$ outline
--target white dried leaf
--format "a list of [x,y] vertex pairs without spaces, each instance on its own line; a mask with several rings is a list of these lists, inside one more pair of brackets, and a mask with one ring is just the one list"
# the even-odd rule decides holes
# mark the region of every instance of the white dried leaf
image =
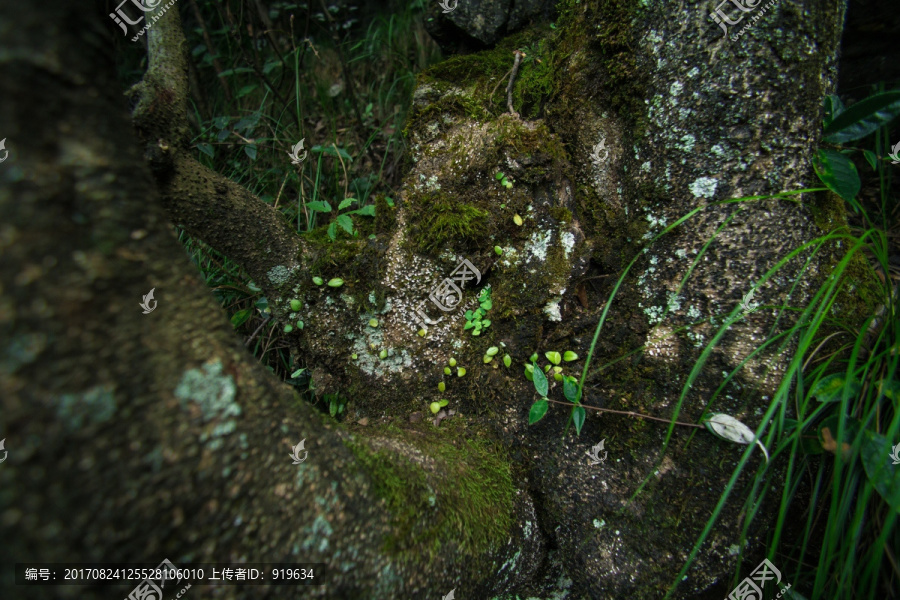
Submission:
[[760,441],[755,438],[754,432],[738,420],[726,414],[720,413],[712,415],[705,423],[706,427],[714,434],[723,439],[745,445],[755,441],[760,447],[764,453],[767,464],[769,459],[768,453],[765,447]]

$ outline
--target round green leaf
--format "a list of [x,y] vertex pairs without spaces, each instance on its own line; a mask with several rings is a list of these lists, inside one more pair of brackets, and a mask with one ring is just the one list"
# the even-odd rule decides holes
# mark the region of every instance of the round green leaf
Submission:
[[486,355],[490,356],[494,356],[499,352],[499,348],[495,346],[491,346],[486,352]]
[[554,365],[559,365],[562,359],[560,353],[553,351],[549,351],[545,353],[546,358]]
[[506,368],[509,368],[511,365],[511,358],[507,353],[503,358],[503,362]]
[[579,359],[579,355],[574,352],[570,351],[566,351],[563,356],[563,360],[567,362],[571,362]]
[[313,283],[316,285],[323,285],[324,281],[321,277],[316,276],[312,278]]
[[440,410],[441,409],[441,405],[437,402],[432,402],[430,405],[430,409],[433,414],[437,414]]
[[290,304],[291,310],[295,312],[299,311],[302,307],[302,306],[301,302],[297,299],[291,299]]
[[329,286],[335,288],[340,287],[343,285],[344,281],[340,278],[334,278],[330,280],[329,280],[327,284]]

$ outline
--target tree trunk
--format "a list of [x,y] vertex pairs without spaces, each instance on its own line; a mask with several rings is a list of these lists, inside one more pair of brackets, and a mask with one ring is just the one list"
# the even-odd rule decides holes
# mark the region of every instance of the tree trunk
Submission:
[[[376,240],[299,241],[278,216],[250,193],[194,161],[187,145],[185,44],[175,9],[149,30],[150,65],[133,118],[142,149],[130,137],[107,50],[110,17],[52,0],[39,6],[9,3],[1,7],[0,135],[6,136],[11,158],[0,166],[2,229],[3,433],[10,459],[0,466],[3,561],[262,562],[324,562],[328,583],[309,594],[329,598],[437,597],[455,588],[460,599],[568,588],[577,597],[656,597],[672,583],[743,450],[700,432],[691,443],[677,430],[666,456],[660,456],[666,425],[591,413],[579,437],[565,427],[568,413],[555,409],[535,427],[526,424],[535,389],[520,373],[532,352],[573,350],[582,358],[565,372],[579,375],[597,322],[622,268],[667,224],[711,201],[811,187],[809,158],[819,133],[821,97],[832,91],[844,5],[837,0],[780,1],[739,39],[725,38],[705,8],[630,1],[564,3],[555,42],[529,31],[485,53],[450,59],[421,76],[408,128],[414,164],[395,212],[381,202]],[[647,351],[591,377],[584,403],[669,418],[711,327],[678,333],[684,324],[728,314],[770,267],[817,232],[811,197],[709,207],[649,248],[613,300],[594,366],[646,345]],[[247,356],[171,233],[170,219],[245,266],[285,322],[301,319],[307,326],[291,338],[329,388],[350,398],[348,421],[368,416],[377,427],[340,426],[310,408]],[[770,312],[760,311],[734,325],[681,406],[679,420],[697,421],[712,393],[774,324]],[[743,520],[739,501],[732,501],[678,594],[725,595]],[[711,408],[738,417],[754,429],[785,358],[775,353],[752,360]],[[452,314],[428,305],[426,322],[415,311],[463,259],[479,270]],[[793,290],[790,268],[756,292],[758,304],[802,303],[809,282]],[[410,413],[425,412],[441,379],[456,415],[439,424],[407,422]],[[475,338],[460,311],[476,309],[485,282],[491,285],[490,326]],[[512,93],[517,115],[506,114],[504,74],[527,45]],[[230,586],[219,597],[262,597],[267,588]],[[603,439],[611,460],[591,466],[584,454]],[[159,308],[141,315],[138,300],[154,287]],[[305,438],[309,460],[291,465],[290,448]],[[344,279],[342,289],[314,286],[311,276]],[[451,357],[468,373],[444,376]],[[691,261],[726,221],[697,266]],[[489,364],[482,358],[492,345],[503,349]],[[77,597],[109,597],[101,588]]]

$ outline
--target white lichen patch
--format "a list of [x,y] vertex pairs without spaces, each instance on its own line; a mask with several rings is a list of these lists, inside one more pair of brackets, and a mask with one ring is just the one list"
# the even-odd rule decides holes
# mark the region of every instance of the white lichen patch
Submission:
[[566,231],[560,236],[560,240],[563,248],[564,254],[566,259],[568,259],[575,245],[575,237],[573,233]]
[[538,232],[533,233],[530,240],[526,245],[523,252],[528,256],[527,262],[531,263],[535,258],[541,262],[546,260],[547,251],[552,235],[552,231],[547,231],[542,234]]
[[674,97],[679,96],[682,92],[684,87],[681,82],[675,81],[670,85],[669,90],[669,94]]
[[716,179],[705,177],[700,177],[690,184],[689,188],[692,194],[696,197],[701,197],[710,199],[714,196],[718,183]]
[[687,153],[692,152],[694,148],[696,140],[694,136],[690,134],[685,134],[680,138],[679,142],[675,144],[675,147]]
[[548,320],[556,322],[562,321],[562,318],[559,305],[562,298],[561,297],[557,297],[551,299],[544,308],[543,311],[547,316]]

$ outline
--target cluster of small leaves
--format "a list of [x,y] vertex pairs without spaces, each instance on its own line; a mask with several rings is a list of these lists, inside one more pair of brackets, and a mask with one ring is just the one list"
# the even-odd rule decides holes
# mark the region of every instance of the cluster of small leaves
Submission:
[[[339,214],[330,224],[327,231],[328,236],[332,241],[336,240],[337,234],[337,227],[339,226],[350,235],[354,236],[358,236],[358,230],[354,228],[354,224],[351,215],[355,215],[375,217],[375,205],[366,205],[359,208]],[[329,202],[324,200],[310,201],[305,206],[310,210],[316,212],[331,213],[333,209]],[[346,198],[338,204],[338,212],[350,207],[352,203],[358,203],[357,198]]]
[[571,351],[567,351],[561,356],[559,352],[549,351],[544,354],[550,363],[542,369],[537,365],[538,353],[531,355],[531,363],[525,363],[525,377],[533,382],[536,390],[541,397],[532,406],[529,412],[529,424],[534,424],[544,417],[549,408],[548,394],[550,389],[550,385],[547,375],[552,371],[555,382],[563,382],[563,393],[565,398],[572,403],[571,418],[579,435],[585,421],[586,413],[585,409],[581,404],[582,392],[579,388],[579,381],[577,377],[569,375],[563,375],[563,369],[560,365],[561,361],[572,362],[578,360],[579,356]]
[[[832,144],[839,145],[863,139],[881,127],[886,126],[900,114],[900,90],[896,90],[874,94],[846,109],[837,95],[826,96],[825,102],[824,141]],[[854,164],[847,155],[854,153],[858,149],[850,148],[839,149],[819,149],[813,159],[813,165],[817,175],[826,186],[841,197],[852,206],[855,212],[860,213],[861,207],[856,197],[861,187],[860,177]],[[864,149],[862,154],[873,170],[877,170],[879,158],[874,152]]]
[[510,189],[513,187],[513,183],[501,172],[496,172],[495,177],[501,184],[508,189]]
[[491,294],[490,287],[486,287],[479,293],[479,308],[474,311],[468,309],[465,313],[466,323],[463,330],[473,329],[472,335],[477,336],[481,335],[482,330],[490,326],[491,320],[484,318],[486,314],[492,307]]

